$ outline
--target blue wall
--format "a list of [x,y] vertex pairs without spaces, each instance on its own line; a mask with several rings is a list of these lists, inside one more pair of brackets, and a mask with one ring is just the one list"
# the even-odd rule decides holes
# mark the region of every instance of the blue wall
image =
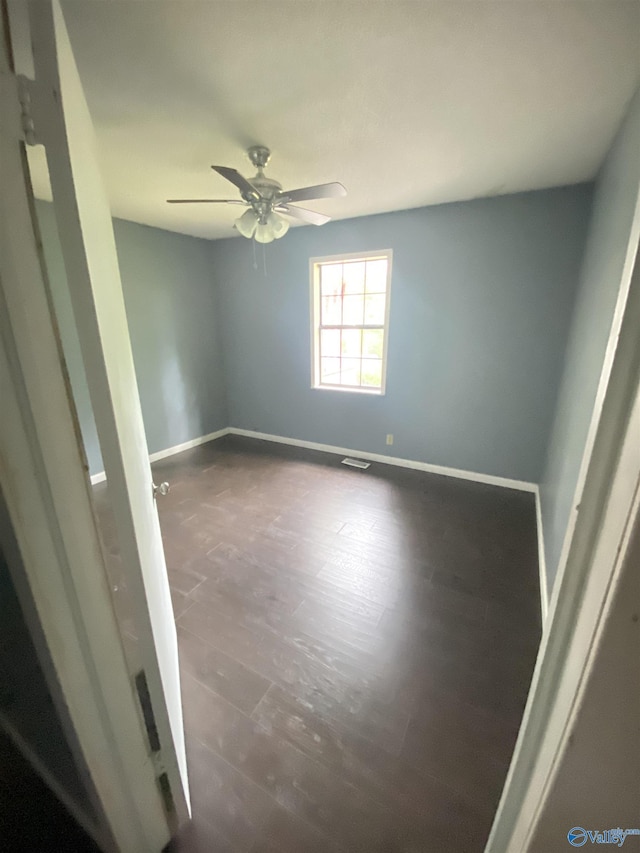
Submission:
[[[581,498],[575,494],[607,345],[622,281],[630,278],[633,251],[638,239],[638,205],[640,181],[640,93],[639,89],[602,169],[596,187],[593,214],[566,356],[559,401],[541,484],[541,503],[549,593],[554,582],[569,520]],[[630,239],[633,230],[636,238]]]
[[[592,188],[585,185],[380,215],[332,223],[322,228],[292,229],[285,239],[266,247],[267,277],[258,251],[258,270],[254,269],[252,244],[240,238],[210,242],[117,220],[114,227],[149,451],[161,450],[229,425],[537,483],[542,473],[589,216]],[[310,388],[309,257],[386,248],[394,249],[386,396],[382,397]],[[50,277],[92,474],[102,469],[51,206],[37,203]],[[386,447],[385,434],[394,433],[394,446]]]
[[[384,454],[537,483],[542,471],[588,223],[592,191],[590,184],[399,212],[337,222],[318,228],[292,229],[285,238],[266,247],[267,278],[263,273],[260,249],[256,271],[250,242],[237,238],[211,243],[211,258],[220,298],[230,426]],[[310,389],[309,257],[389,248],[394,250],[386,395],[382,397]],[[394,446],[385,446],[386,433],[394,433]]]
[[[149,452],[162,450],[227,426],[228,422],[215,290],[213,279],[210,245],[208,241],[114,219],[114,229],[131,340]],[[91,473],[102,471],[102,462],[66,282],[66,278],[52,205],[37,201],[37,210],[53,295]]]

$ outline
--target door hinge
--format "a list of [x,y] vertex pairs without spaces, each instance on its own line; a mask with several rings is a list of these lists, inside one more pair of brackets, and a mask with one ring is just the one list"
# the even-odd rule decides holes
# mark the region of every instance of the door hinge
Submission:
[[21,110],[21,125],[24,142],[28,145],[33,146],[39,144],[33,114],[34,82],[24,75],[16,75],[18,98]]
[[143,669],[135,675],[135,684],[150,747],[152,753],[156,753],[160,752],[161,746],[150,695],[146,675]]
[[167,773],[165,772],[158,777],[158,782],[161,792],[163,800],[167,813],[175,813],[175,805]]
[[167,820],[172,833],[177,831],[178,825],[176,808],[167,773],[164,772],[158,776],[158,784],[160,791]]
[[141,669],[135,676],[135,685],[151,751],[156,774],[157,782],[168,824],[172,833],[178,830],[178,823],[175,803],[168,776],[163,766],[160,740],[155,719],[145,671]]

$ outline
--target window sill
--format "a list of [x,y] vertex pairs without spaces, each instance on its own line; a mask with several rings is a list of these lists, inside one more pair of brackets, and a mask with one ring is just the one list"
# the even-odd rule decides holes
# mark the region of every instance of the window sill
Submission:
[[318,385],[312,385],[310,390],[325,391],[333,391],[341,393],[347,393],[359,395],[377,396],[380,397],[385,396],[384,390],[378,389],[371,389],[340,386]]

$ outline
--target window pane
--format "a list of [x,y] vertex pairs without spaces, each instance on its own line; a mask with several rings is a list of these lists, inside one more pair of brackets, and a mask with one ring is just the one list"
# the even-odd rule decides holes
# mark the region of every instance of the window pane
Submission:
[[383,294],[386,290],[387,268],[387,259],[381,260],[369,261],[366,266],[366,292],[370,293],[374,292]]
[[362,344],[361,340],[362,334],[361,330],[354,330],[342,329],[342,343],[341,352],[342,356],[358,358],[359,359],[361,355],[361,348]]
[[341,385],[360,386],[360,359],[352,358],[342,358],[341,362],[342,366],[341,373]]
[[365,273],[365,262],[355,262],[353,263],[344,263],[343,270],[344,294],[360,294],[364,293]]
[[322,303],[322,312],[321,325],[340,325],[342,321],[341,314],[341,304],[342,300],[338,297],[323,297],[321,301]]
[[386,297],[383,295],[367,295],[365,301],[364,321],[365,325],[384,325],[385,303]]
[[322,296],[327,296],[331,295],[338,296],[342,296],[342,264],[322,264],[320,268],[321,272],[321,290]]
[[[342,323],[345,325],[362,325],[363,321],[364,303],[364,296],[345,296],[343,299],[343,318]],[[369,297],[375,299],[380,297]]]
[[371,357],[382,358],[383,352],[383,330],[363,330],[362,353],[363,357]]
[[336,329],[337,330],[321,330],[321,339],[320,344],[322,357],[340,357],[340,330]]
[[315,281],[313,321],[316,325],[312,332],[315,337],[314,361],[318,386],[339,387],[353,392],[361,389],[377,392],[382,390],[384,357],[386,349],[386,324],[388,289],[387,277],[390,270],[390,260],[381,254],[371,253],[372,258],[334,259],[319,261],[315,267]]
[[362,359],[362,365],[361,382],[363,386],[381,388],[382,370],[382,361],[375,359]]
[[340,358],[321,358],[321,382],[332,384],[340,384]]

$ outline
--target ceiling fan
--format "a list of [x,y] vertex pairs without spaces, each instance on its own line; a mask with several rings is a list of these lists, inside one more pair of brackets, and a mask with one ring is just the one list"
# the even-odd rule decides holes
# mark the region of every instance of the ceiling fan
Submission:
[[284,236],[289,228],[289,223],[282,215],[307,223],[322,225],[330,220],[329,216],[292,205],[291,202],[325,198],[334,198],[346,196],[346,189],[341,183],[335,182],[284,191],[280,183],[264,175],[264,170],[272,154],[268,148],[257,145],[249,148],[247,152],[250,161],[257,169],[257,175],[247,180],[234,167],[212,166],[213,170],[229,181],[240,190],[241,199],[167,199],[170,204],[217,203],[240,205],[248,208],[233,225],[246,238],[254,237],[257,242],[267,243]]

